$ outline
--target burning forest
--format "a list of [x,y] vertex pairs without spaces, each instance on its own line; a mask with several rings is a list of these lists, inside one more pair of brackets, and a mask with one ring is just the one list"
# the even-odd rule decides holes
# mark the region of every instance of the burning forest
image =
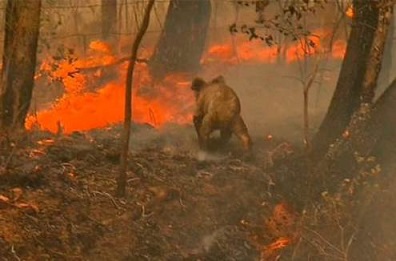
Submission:
[[281,0],[233,1],[150,0],[144,1],[96,0],[82,1],[2,0],[0,6],[3,27],[0,97],[0,255],[5,260],[305,260],[396,260],[396,238],[394,178],[396,124],[393,114],[395,104],[394,35],[396,19],[393,13],[395,2],[390,0],[285,1]]

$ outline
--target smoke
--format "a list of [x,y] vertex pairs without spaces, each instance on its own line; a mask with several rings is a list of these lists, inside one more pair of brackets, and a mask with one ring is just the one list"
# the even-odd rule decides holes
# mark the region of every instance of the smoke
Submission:
[[[176,154],[185,153],[199,161],[218,161],[224,159],[227,155],[216,152],[205,152],[200,150],[198,144],[194,127],[191,125],[182,125],[169,123],[159,128],[155,128],[147,124],[134,124],[131,131],[130,148],[132,152],[138,152],[147,149],[154,149],[161,150],[170,154]],[[117,131],[121,132],[121,126],[117,126]],[[219,135],[216,132],[213,136]]]
[[[243,53],[249,52],[252,61],[243,60],[241,63],[231,64],[221,60],[215,63],[204,64],[200,75],[206,79],[212,78],[222,74],[227,82],[239,95],[242,105],[242,114],[247,124],[254,141],[265,137],[269,134],[275,137],[280,137],[297,142],[302,142],[303,136],[303,100],[301,80],[310,73],[309,65],[305,76],[301,74],[299,64],[295,62],[291,64],[281,62],[277,63],[275,57],[270,57],[268,63],[264,62],[253,61],[257,50],[240,48],[238,52],[234,54],[236,58],[241,57]],[[195,132],[191,124],[183,125],[167,124],[158,129],[140,126],[133,130],[131,138],[131,150],[138,150],[149,147],[161,147],[171,151],[175,149],[183,151],[193,151],[198,159],[213,158],[218,157],[197,152],[197,142]],[[333,61],[325,66],[321,66],[318,81],[312,88],[310,93],[309,114],[312,134],[314,133],[326,111],[337,80],[340,65],[340,61]],[[218,44],[225,43],[237,50],[248,41],[244,36],[234,38],[229,34],[228,26],[236,21],[234,4],[218,3],[216,14],[213,15],[208,40],[208,47]],[[145,36],[145,42],[140,54],[144,53],[147,48],[152,48],[155,44],[160,31],[157,32],[158,23],[162,23],[165,16],[166,7],[159,14],[160,20],[153,19],[151,31]],[[40,108],[43,104],[40,100],[48,101],[48,86],[36,86],[34,95],[37,99],[37,107]],[[251,22],[254,9],[240,9],[239,22]],[[121,46],[114,46],[113,50],[120,50],[122,54],[118,58],[129,55],[129,47],[122,51],[122,45],[129,46],[132,38],[128,36],[128,40],[120,38]],[[98,25],[86,23],[84,30],[88,31]],[[102,79],[112,79],[113,74],[106,69],[107,76]],[[179,108],[180,115],[185,115],[184,108]],[[100,112],[91,118],[100,118]],[[116,108],[111,104],[107,110]],[[110,103],[106,97],[105,104]],[[114,100],[120,105],[119,99]],[[59,93],[56,93],[55,97],[59,97]],[[67,111],[68,116],[72,113]],[[171,96],[176,96],[173,92]],[[110,94],[114,94],[113,90]]]
[[[301,142],[303,139],[303,87],[300,81],[304,76],[299,71],[297,63],[287,64],[274,64],[239,64],[222,71],[221,72],[225,79],[226,83],[234,89],[240,98],[242,109],[242,114],[252,136],[258,138],[266,137],[269,134],[275,137],[280,137],[288,139],[295,142]],[[326,112],[337,81],[341,61],[333,61],[325,65],[321,66],[317,78],[317,82],[312,86],[309,97],[309,109],[310,125],[312,134],[319,125]],[[207,77],[214,77],[220,72],[209,69],[204,69],[201,74]],[[307,74],[312,72],[308,69]]]

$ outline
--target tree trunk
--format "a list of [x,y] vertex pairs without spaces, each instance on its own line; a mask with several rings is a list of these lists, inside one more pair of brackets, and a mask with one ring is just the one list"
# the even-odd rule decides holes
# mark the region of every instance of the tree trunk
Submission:
[[120,166],[120,172],[117,181],[117,187],[116,194],[118,197],[122,197],[126,195],[127,173],[128,163],[129,145],[131,128],[132,108],[132,87],[134,70],[137,58],[137,54],[142,40],[149,26],[150,20],[150,16],[155,0],[149,0],[149,1],[146,7],[142,23],[137,34],[132,46],[131,52],[131,56],[128,64],[125,94],[124,130],[123,131],[122,144]]
[[3,58],[3,65],[0,78],[0,129],[6,130],[23,129],[26,115],[30,106],[31,99],[34,82],[34,77],[36,61],[36,53],[39,34],[41,5],[41,0],[28,0],[22,1],[8,0],[6,8],[5,34]]
[[211,14],[211,5],[210,0],[191,1],[189,0],[171,0],[168,9],[163,30],[153,55],[150,61],[150,70],[152,75],[155,80],[160,80],[168,74],[176,72],[189,73],[196,73],[200,67],[200,60],[204,50]]
[[[393,8],[391,5],[384,5],[376,11],[378,17],[377,27],[372,29],[374,33],[371,47],[368,51],[366,62],[365,70],[360,78],[355,80],[362,85],[358,94],[357,107],[351,114],[349,118],[349,122],[341,129],[342,135],[337,136],[332,140],[332,144],[325,155],[320,161],[316,168],[316,174],[323,174],[323,184],[328,188],[330,181],[335,184],[344,178],[352,178],[355,174],[354,167],[356,167],[355,160],[355,156],[364,157],[368,157],[378,143],[385,125],[390,121],[394,122],[389,114],[388,107],[393,107],[388,100],[392,101],[396,84],[395,80],[388,89],[378,100],[374,106],[372,105],[378,78],[380,72],[384,49],[390,22],[392,18]],[[337,102],[349,103],[345,99]],[[386,0],[381,3],[392,3]],[[375,8],[370,9],[375,11]]]
[[383,0],[378,2],[355,0],[353,4],[355,12],[352,28],[348,41],[348,45],[335,92],[332,99],[329,109],[318,131],[313,140],[313,151],[312,155],[314,159],[321,158],[327,150],[332,142],[342,134],[350,120],[352,115],[359,107],[362,101],[370,103],[373,98],[379,71],[381,67],[383,52],[392,11],[390,4],[393,0]]
[[382,65],[383,68],[380,75],[378,87],[379,91],[383,91],[390,83],[390,82],[395,75],[394,74],[392,70],[393,62],[393,57],[394,51],[393,51],[395,40],[395,22],[396,22],[395,18],[393,18],[390,25],[385,47],[384,55]]
[[111,42],[115,40],[114,38],[115,38],[113,34],[112,34],[116,28],[117,20],[117,0],[101,0],[102,28],[102,39],[106,41],[110,41]]

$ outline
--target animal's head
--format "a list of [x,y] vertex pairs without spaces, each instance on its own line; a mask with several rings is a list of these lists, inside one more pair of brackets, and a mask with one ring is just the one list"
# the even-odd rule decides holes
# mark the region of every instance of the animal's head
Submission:
[[194,78],[192,82],[191,89],[196,92],[199,92],[203,87],[207,85],[207,84],[202,78],[198,77],[197,77],[195,78]]

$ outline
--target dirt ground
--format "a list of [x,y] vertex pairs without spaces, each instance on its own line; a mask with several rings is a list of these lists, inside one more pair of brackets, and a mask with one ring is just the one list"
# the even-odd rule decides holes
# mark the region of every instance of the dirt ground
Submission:
[[119,126],[83,133],[75,133],[69,136],[56,136],[50,133],[35,131],[8,147],[2,146],[0,157],[0,260],[258,260],[267,246],[276,239],[275,235],[266,230],[265,222],[271,215],[272,209],[279,201],[272,191],[269,154],[282,141],[263,139],[256,143],[256,160],[243,162],[238,154],[239,144],[234,140],[229,146],[231,153],[213,156],[208,161],[199,161],[196,152],[176,146],[167,146],[160,137],[153,140],[152,145],[132,151],[128,180],[128,194],[123,200],[114,197],[119,159]]

